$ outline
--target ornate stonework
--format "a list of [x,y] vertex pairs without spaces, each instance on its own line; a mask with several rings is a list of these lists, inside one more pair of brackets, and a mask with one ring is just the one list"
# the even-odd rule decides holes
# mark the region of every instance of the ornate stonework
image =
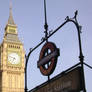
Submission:
[[13,19],[11,7],[10,9],[10,13],[7,25],[6,24],[4,38],[2,44],[0,46],[0,92],[24,92],[24,66],[25,68],[24,63],[25,54],[23,45],[21,41],[19,40],[18,35],[17,28],[16,24],[15,24]]

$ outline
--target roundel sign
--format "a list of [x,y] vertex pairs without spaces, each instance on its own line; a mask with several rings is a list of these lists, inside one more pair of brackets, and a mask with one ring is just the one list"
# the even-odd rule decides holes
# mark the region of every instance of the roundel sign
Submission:
[[57,63],[57,59],[59,55],[59,50],[54,43],[50,42],[49,42],[45,43],[45,44],[42,48],[40,53],[39,62],[38,60],[37,65],[43,75],[47,76],[52,74],[55,68]]

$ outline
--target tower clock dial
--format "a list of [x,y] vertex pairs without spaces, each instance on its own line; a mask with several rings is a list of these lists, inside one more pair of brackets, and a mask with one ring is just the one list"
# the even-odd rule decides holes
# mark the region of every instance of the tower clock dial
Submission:
[[20,62],[20,56],[16,53],[10,53],[8,56],[8,62],[10,62],[12,64],[19,64]]

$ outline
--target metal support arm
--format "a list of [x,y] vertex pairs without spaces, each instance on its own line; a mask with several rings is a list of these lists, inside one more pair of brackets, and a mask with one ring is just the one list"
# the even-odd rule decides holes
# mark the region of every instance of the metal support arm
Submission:
[[31,53],[43,43],[54,34],[62,27],[66,24],[66,23],[71,22],[74,24],[75,24],[76,27],[78,32],[78,36],[79,46],[79,52],[80,50],[79,57],[82,69],[82,75],[83,79],[82,77],[83,81],[82,79],[83,83],[83,91],[86,92],[85,83],[84,73],[84,69],[83,65],[84,57],[82,52],[81,41],[80,33],[81,29],[80,31],[80,25],[78,23],[76,18],[77,16],[78,10],[77,12],[76,10],[75,15],[73,18],[69,18],[67,15],[66,20],[66,21],[60,25],[57,29],[54,30],[51,34],[47,35],[47,38],[42,40],[37,46],[30,50],[27,56],[26,57],[25,71],[25,92],[27,92],[28,88],[27,90],[27,66],[29,57]]

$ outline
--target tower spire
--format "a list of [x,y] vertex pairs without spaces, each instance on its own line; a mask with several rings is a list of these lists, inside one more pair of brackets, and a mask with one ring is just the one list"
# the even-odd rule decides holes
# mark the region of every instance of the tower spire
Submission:
[[12,1],[10,0],[10,3],[9,14],[8,24],[13,25],[15,25],[12,14]]

